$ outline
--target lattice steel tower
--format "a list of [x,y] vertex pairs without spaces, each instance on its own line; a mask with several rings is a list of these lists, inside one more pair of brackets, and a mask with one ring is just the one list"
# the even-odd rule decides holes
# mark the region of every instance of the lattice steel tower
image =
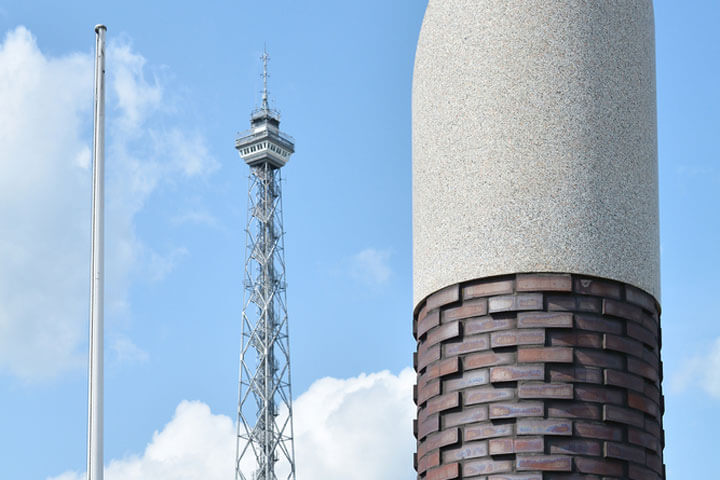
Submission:
[[262,54],[263,66],[263,88],[262,106],[251,113],[251,129],[239,135],[234,145],[245,162],[250,166],[242,328],[235,476],[237,480],[295,480],[295,475],[290,368],[282,212],[281,177],[280,169],[286,164],[294,150],[294,139],[279,130],[280,115],[268,106],[267,71],[268,53]]

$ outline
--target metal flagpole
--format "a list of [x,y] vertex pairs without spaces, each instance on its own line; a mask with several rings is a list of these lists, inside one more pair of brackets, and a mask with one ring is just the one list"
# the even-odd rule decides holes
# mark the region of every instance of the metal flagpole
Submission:
[[92,214],[91,281],[90,310],[89,375],[88,404],[88,431],[87,476],[88,480],[103,480],[103,334],[104,258],[104,142],[105,90],[104,85],[105,63],[105,41],[106,27],[98,24],[95,28],[96,39],[94,106],[94,152]]

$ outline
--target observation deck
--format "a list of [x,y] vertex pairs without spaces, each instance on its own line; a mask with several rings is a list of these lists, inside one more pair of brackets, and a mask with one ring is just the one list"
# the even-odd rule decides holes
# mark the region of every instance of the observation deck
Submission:
[[289,135],[279,130],[279,113],[270,109],[258,109],[251,115],[251,129],[244,132],[239,133],[235,143],[235,147],[245,162],[252,167],[266,163],[275,168],[280,168],[284,166],[294,152],[294,139]]

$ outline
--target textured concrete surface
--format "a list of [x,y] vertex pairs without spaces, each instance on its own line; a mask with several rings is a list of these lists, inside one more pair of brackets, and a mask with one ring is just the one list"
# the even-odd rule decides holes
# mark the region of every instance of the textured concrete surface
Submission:
[[659,299],[659,261],[654,32],[651,0],[589,2],[576,0],[430,0],[418,43],[413,88],[413,180],[414,304],[445,286],[472,279],[518,272],[569,272],[613,279],[640,287]]

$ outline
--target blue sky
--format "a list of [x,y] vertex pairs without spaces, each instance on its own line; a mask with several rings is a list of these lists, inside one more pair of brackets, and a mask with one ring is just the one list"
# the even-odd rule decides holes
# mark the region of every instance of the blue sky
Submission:
[[[110,5],[32,1],[0,4],[0,308],[0,446],[4,478],[76,480],[84,472],[86,421],[86,350],[89,235],[93,25],[108,24],[108,254],[106,356],[106,460],[109,480],[231,478],[236,403],[247,170],[232,146],[236,132],[247,129],[249,111],[260,103],[260,54],[265,42],[271,55],[270,102],[283,113],[282,129],[296,138],[296,153],[283,172],[289,309],[299,477],[388,479],[411,478],[411,351],[410,92],[415,45],[426,2],[418,0],[360,2],[177,2],[171,6],[131,1]],[[711,0],[686,4],[665,0],[655,2],[657,49],[664,355],[666,404],[666,458],[669,476],[701,477],[703,460],[714,453],[712,430],[720,425],[720,324],[714,300],[720,260],[718,251],[720,170],[716,142],[720,104],[717,91],[720,7]]]

